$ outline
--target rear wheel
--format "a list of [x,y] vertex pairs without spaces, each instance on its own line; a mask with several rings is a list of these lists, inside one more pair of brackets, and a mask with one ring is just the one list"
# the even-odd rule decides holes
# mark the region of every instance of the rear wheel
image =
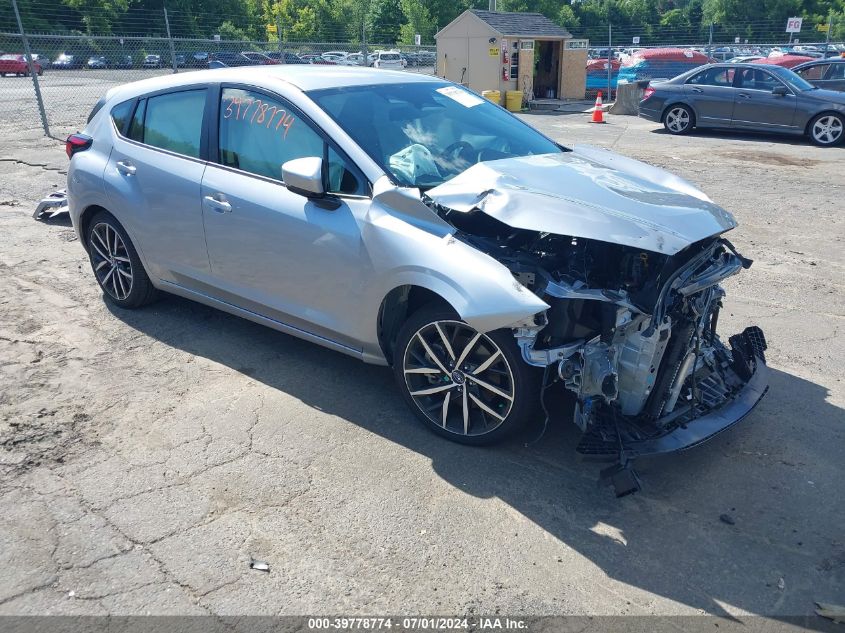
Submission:
[[822,146],[834,146],[841,142],[845,134],[845,119],[842,115],[834,113],[822,113],[814,118],[809,125],[809,135],[812,142],[817,145]]
[[689,133],[694,128],[694,114],[688,106],[682,105],[672,105],[666,112],[664,116],[664,127],[670,134],[681,135]]
[[129,309],[141,307],[155,299],[156,291],[145,271],[138,255],[126,232],[113,216],[106,212],[100,212],[94,216],[88,226],[87,242],[90,262],[96,279],[108,300],[120,307]]
[[519,429],[535,411],[539,393],[539,372],[524,362],[512,334],[504,330],[482,334],[458,318],[451,309],[429,305],[411,316],[400,331],[395,348],[394,369],[397,382],[405,400],[420,420],[434,432],[456,442],[479,445],[497,442]]

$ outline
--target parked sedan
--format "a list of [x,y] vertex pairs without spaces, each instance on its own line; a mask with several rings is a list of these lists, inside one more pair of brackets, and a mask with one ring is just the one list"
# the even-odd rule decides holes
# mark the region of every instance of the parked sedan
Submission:
[[93,56],[88,59],[87,66],[90,69],[106,69],[111,66],[111,62],[104,56]]
[[840,59],[829,59],[813,61],[796,66],[792,70],[797,74],[810,83],[819,88],[841,92],[845,92],[845,58]]
[[161,55],[155,54],[149,54],[145,56],[142,64],[143,68],[162,68],[162,60]]
[[[25,55],[21,54],[4,54],[0,56],[0,76],[10,75],[23,76],[30,74],[29,66]],[[38,75],[43,75],[43,66],[37,61],[33,61],[33,68]]]
[[57,70],[61,70],[78,69],[83,67],[82,57],[81,56],[62,53],[52,62],[51,67]]
[[652,82],[646,90],[640,105],[640,117],[663,123],[670,134],[687,134],[695,128],[723,128],[807,136],[814,143],[821,146],[833,146],[842,142],[845,135],[845,94],[817,88],[789,69],[771,65],[749,64],[715,64],[697,68],[665,82]]
[[70,217],[107,301],[123,309],[140,308],[162,291],[193,299],[368,362],[390,366],[407,406],[432,432],[463,443],[480,444],[500,440],[534,418],[548,390],[569,391],[576,402],[571,420],[583,433],[580,452],[620,460],[608,474],[619,495],[638,489],[629,461],[694,446],[743,419],[766,392],[765,338],[756,326],[725,340],[715,332],[724,294],[720,282],[752,265],[722,235],[736,226],[734,218],[692,185],[664,171],[599,148],[564,148],[511,114],[466,89],[436,77],[373,69],[293,65],[219,70],[162,77],[112,88],[98,105],[83,132],[67,138]]

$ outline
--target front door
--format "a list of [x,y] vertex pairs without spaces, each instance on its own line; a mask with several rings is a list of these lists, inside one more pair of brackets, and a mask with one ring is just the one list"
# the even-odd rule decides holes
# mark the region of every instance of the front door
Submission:
[[[792,90],[768,71],[760,69],[743,68],[738,70],[736,85],[736,93],[734,105],[733,126],[738,128],[769,129],[773,131],[793,131],[796,107],[796,98]],[[786,94],[772,94],[775,88],[786,88]]]
[[[294,107],[280,97],[241,87],[222,88],[217,131],[217,162],[209,164],[203,177],[201,193],[207,245],[217,298],[242,308],[358,349],[348,316],[357,304],[366,261],[357,221],[369,208],[369,198],[362,195],[366,182]],[[292,159],[312,156],[323,157],[326,189],[336,194],[332,199],[340,205],[333,209],[288,190],[282,182],[281,165]]]
[[692,76],[683,87],[688,100],[693,106],[696,113],[696,124],[702,127],[726,127],[730,126],[733,114],[735,91],[733,87],[734,69],[727,67],[713,67],[704,70]]

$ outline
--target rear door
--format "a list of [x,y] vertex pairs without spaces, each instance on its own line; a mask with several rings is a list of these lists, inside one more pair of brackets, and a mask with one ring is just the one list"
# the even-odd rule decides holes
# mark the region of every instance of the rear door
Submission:
[[696,113],[696,124],[703,127],[729,127],[731,123],[734,105],[734,96],[735,90],[733,86],[734,69],[730,67],[717,67],[705,69],[689,78],[684,86],[685,98],[693,107]]
[[[737,71],[736,84],[736,95],[733,114],[733,127],[760,130],[795,131],[795,115],[797,104],[796,96],[792,90],[771,73],[763,69],[749,68],[742,68]],[[786,87],[786,95],[777,95],[772,92],[775,87]]]
[[191,280],[207,276],[210,270],[202,220],[200,189],[206,163],[204,159],[207,141],[203,126],[208,89],[202,86],[151,94],[136,101],[131,119],[124,129],[118,130],[104,175],[105,189],[119,218],[126,226],[145,258],[149,273],[160,279],[191,287]]

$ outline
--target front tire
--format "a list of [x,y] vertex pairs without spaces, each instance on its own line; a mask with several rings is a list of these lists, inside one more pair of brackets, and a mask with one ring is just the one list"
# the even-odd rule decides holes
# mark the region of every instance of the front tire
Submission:
[[482,334],[460,319],[452,310],[442,306],[427,306],[413,314],[401,328],[394,349],[394,374],[405,401],[424,425],[439,435],[463,444],[480,445],[498,442],[520,429],[535,412],[540,393],[539,372],[524,362],[511,332],[503,330]]
[[682,135],[687,134],[693,130],[695,120],[693,112],[688,106],[677,104],[670,107],[666,112],[663,118],[664,127],[670,134],[677,135]]
[[811,122],[808,127],[810,140],[813,144],[824,147],[831,147],[841,143],[845,135],[845,117],[836,113],[823,113],[816,116]]
[[96,279],[108,300],[115,305],[127,309],[134,309],[152,302],[156,296],[156,291],[144,269],[137,252],[125,230],[113,216],[106,212],[98,212],[89,223],[86,237],[90,262]]

